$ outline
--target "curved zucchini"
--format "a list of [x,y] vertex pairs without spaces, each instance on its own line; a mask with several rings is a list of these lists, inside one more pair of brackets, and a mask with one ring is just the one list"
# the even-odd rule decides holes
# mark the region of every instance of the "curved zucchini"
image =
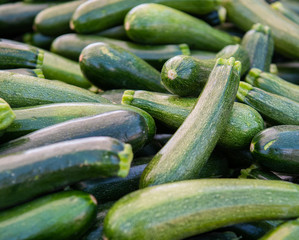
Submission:
[[281,14],[289,19],[295,23],[299,25],[299,18],[298,14],[291,9],[286,6],[285,6],[284,2],[283,2],[278,1],[271,4],[270,5],[272,8]]
[[257,87],[262,89],[268,92],[276,94],[290,99],[299,102],[299,86],[295,84],[290,83],[286,81],[274,74],[260,71],[262,70],[256,69],[251,69],[249,73],[246,77],[245,81],[255,87]]
[[116,139],[108,137],[93,137],[91,138],[77,139],[69,141],[60,142],[42,147],[37,147],[33,149],[6,155],[1,155],[0,160],[1,164],[0,181],[0,209],[7,208],[32,199],[40,195],[62,189],[67,186],[85,180],[100,177],[105,177],[118,176],[123,177],[127,176],[133,156],[132,149],[129,144],[125,144]]
[[[179,128],[180,126],[190,113],[196,103],[197,99],[195,98],[183,98],[175,95],[142,91],[136,91],[128,90],[124,92],[122,103],[127,105],[131,105],[142,109],[151,115],[165,125],[173,129]],[[264,123],[262,118],[258,112],[249,106],[235,102],[232,111],[225,129],[218,140],[218,144],[223,147],[230,148],[240,148],[249,147],[251,141],[254,136],[263,129]]]
[[298,202],[299,192],[299,186],[295,184],[279,181],[269,181],[249,179],[212,179],[206,180],[194,180],[184,181],[146,188],[132,193],[119,200],[109,211],[104,221],[104,234],[107,240],[136,240],[154,239],[173,240],[183,239],[189,236],[210,231],[227,225],[245,222],[271,219],[275,219],[297,217],[299,214],[299,206]]
[[299,174],[299,165],[298,161],[299,157],[299,126],[287,125],[279,125],[281,126],[276,126],[266,129],[258,134],[254,137],[250,146],[250,150],[256,160],[262,165],[268,168],[273,171],[292,174]]
[[[241,62],[235,62],[234,57],[227,60],[219,58],[203,91],[193,109],[184,122],[173,136],[155,156],[143,172],[140,182],[140,188],[154,185],[195,178],[210,156],[220,136],[221,132],[225,127],[232,109],[240,78]],[[217,84],[217,88],[213,87]]]
[[250,66],[250,62],[247,51],[241,47],[242,46],[238,45],[230,45],[221,50],[216,56],[216,58],[207,60],[201,60],[193,57],[187,56],[176,56],[168,60],[164,65],[161,72],[161,77],[163,84],[167,90],[175,94],[182,96],[193,96],[198,97],[200,93],[205,85],[214,66],[218,57],[219,58],[228,58],[233,57],[242,63],[242,74],[248,71]]
[[241,44],[247,51],[249,55],[251,65],[250,68],[257,68],[263,71],[270,72],[270,65],[272,61],[272,57],[274,50],[274,41],[272,35],[271,29],[267,26],[257,23],[252,26],[251,30],[246,33],[243,38]]
[[289,57],[292,57],[298,59],[299,57],[299,30],[298,25],[292,22],[288,19],[275,12],[265,1],[257,0],[230,0],[223,2],[225,8],[227,9],[228,19],[239,27],[245,31],[247,31],[251,28],[253,24],[258,23],[269,26],[272,32],[274,40],[275,50]]
[[97,203],[93,196],[79,191],[66,191],[48,195],[8,210],[0,212],[0,240],[9,240],[41,239],[48,240],[53,239],[60,240],[73,239],[83,235],[89,228],[95,219],[97,210]]
[[87,90],[74,86],[58,81],[48,80],[4,71],[0,71],[0,96],[8,102],[13,108],[18,107],[32,106],[46,104],[50,103],[69,102],[90,102],[107,103],[111,103],[109,100],[102,97]]
[[34,32],[36,33],[27,33],[24,35],[23,36],[23,41],[28,44],[39,48],[46,49],[50,49],[50,47],[55,38],[53,37],[44,35],[40,33]]
[[95,43],[84,48],[80,56],[80,66],[83,73],[92,83],[102,89],[106,89],[125,88],[149,90],[161,92],[166,92],[165,88],[160,82],[160,73],[155,69],[138,57],[132,53],[113,44],[101,43]]
[[3,132],[3,130],[6,130],[13,122],[16,116],[15,117],[15,113],[14,113],[9,105],[4,99],[0,98],[0,136],[2,136]]
[[241,81],[237,95],[238,100],[247,104],[255,109],[270,120],[282,124],[299,125],[299,103],[295,101],[289,99],[275,94],[269,93],[261,89],[254,87],[249,84]]
[[239,42],[239,38],[230,36],[229,34],[213,28],[203,21],[192,16],[169,7],[159,4],[149,3],[139,5],[131,10],[126,16],[124,24],[128,37],[134,41],[147,44],[167,44],[186,43],[192,48],[209,51],[220,51],[224,46],[235,44]]

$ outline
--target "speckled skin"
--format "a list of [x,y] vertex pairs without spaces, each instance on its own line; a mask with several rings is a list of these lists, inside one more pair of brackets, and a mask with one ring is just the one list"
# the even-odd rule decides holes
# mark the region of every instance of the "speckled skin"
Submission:
[[207,180],[204,179],[200,180],[191,180],[172,183],[146,188],[132,193],[124,197],[115,204],[109,211],[104,222],[104,234],[107,240],[151,240],[155,239],[164,240],[179,240],[197,234],[206,232],[229,225],[238,223],[262,220],[288,218],[299,216],[299,205],[298,201],[299,193],[299,189],[298,185],[281,181],[271,181],[248,179],[215,179]]
[[0,240],[14,240],[37,239],[52,240],[50,239],[63,240],[70,240],[77,239],[84,234],[96,218],[97,204],[93,197],[89,194],[77,191],[64,191],[42,197],[30,202],[5,211],[1,211],[0,216]]

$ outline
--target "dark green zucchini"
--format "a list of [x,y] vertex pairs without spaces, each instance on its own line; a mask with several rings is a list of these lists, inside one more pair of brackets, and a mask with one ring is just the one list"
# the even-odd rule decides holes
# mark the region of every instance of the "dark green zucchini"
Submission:
[[85,180],[100,177],[110,177],[115,176],[126,177],[129,171],[130,165],[133,155],[131,146],[113,138],[107,137],[94,137],[90,138],[76,139],[75,140],[60,142],[42,147],[38,147],[25,151],[21,151],[13,154],[1,155],[0,159],[1,165],[0,180],[0,209],[11,207],[34,198],[40,195],[62,189],[67,186]]
[[36,33],[27,33],[24,35],[23,36],[23,41],[28,44],[31,45],[36,46],[36,47],[49,50],[51,45],[55,38],[56,37],[47,36],[40,33],[34,32]]
[[49,36],[58,36],[66,33],[71,32],[71,30],[69,26],[69,23],[74,12],[82,3],[86,2],[86,0],[80,0],[78,1],[73,1],[53,6],[42,11],[37,15],[34,21],[34,27],[36,31]]
[[257,69],[253,68],[255,69],[251,69],[249,73],[246,77],[245,81],[255,87],[257,87],[266,91],[272,93],[282,96],[283,96],[292,100],[299,102],[299,86],[288,82],[274,74],[260,71],[262,70]]
[[14,112],[12,110],[10,106],[4,99],[0,98],[0,135],[2,138],[3,131],[7,129],[13,122],[15,118],[16,117]]
[[238,45],[230,45],[221,50],[216,56],[216,58],[207,60],[202,60],[189,56],[177,56],[170,59],[165,63],[161,72],[161,78],[163,83],[167,90],[175,94],[182,96],[193,96],[198,97],[200,93],[205,85],[214,66],[218,57],[219,58],[228,58],[233,57],[242,63],[242,75],[249,70],[250,64],[248,53],[241,46],[237,44]]
[[96,218],[97,207],[97,203],[93,196],[79,191],[64,191],[42,197],[25,204],[0,212],[0,240],[10,240],[41,239],[48,240],[53,239],[58,240],[77,239],[87,231]]
[[274,50],[274,41],[272,35],[271,29],[267,26],[257,23],[252,26],[251,30],[246,33],[243,38],[241,44],[247,51],[249,55],[250,61],[250,68],[257,68],[263,71],[269,72],[270,68],[270,65],[272,61],[272,57]]
[[265,1],[259,0],[230,0],[228,1],[223,1],[224,7],[227,9],[228,19],[235,24],[240,28],[245,31],[247,31],[251,28],[253,24],[258,23],[269,26],[272,32],[274,40],[275,48],[278,52],[286,56],[291,57],[298,59],[299,57],[299,29],[297,24],[282,16],[270,7]]
[[107,103],[111,103],[109,100],[102,97],[87,90],[74,86],[58,81],[48,80],[4,71],[0,71],[0,96],[8,102],[13,108],[20,107],[33,106],[51,103],[72,102],[88,102]]
[[271,7],[278,12],[292,21],[297,24],[299,24],[299,15],[290,8],[289,8],[282,2],[278,1],[271,4]]
[[124,24],[128,37],[134,41],[146,44],[175,44],[186,43],[192,48],[208,51],[219,51],[226,46],[238,43],[239,39],[219,30],[213,28],[203,21],[192,16],[169,7],[159,4],[149,3],[139,5],[131,10],[126,16]]
[[249,168],[243,169],[241,170],[239,178],[244,179],[252,179],[271,180],[283,180],[277,176],[277,175],[270,171],[268,171],[262,168],[257,164],[252,164]]
[[143,60],[132,53],[113,44],[101,43],[95,43],[84,48],[80,56],[80,64],[81,70],[88,80],[92,82],[95,85],[102,89],[111,89],[120,88],[149,90],[161,92],[166,92],[166,90],[160,82],[160,73]]
[[299,103],[295,101],[289,99],[275,94],[269,93],[261,89],[254,87],[249,84],[241,81],[237,95],[238,100],[242,102],[247,104],[255,109],[269,120],[272,122],[283,124],[298,125],[299,123]]
[[96,35],[108,38],[117,39],[126,41],[129,40],[129,39],[126,34],[126,32],[123,25],[118,26],[114,27],[95,33]]
[[299,205],[298,201],[299,193],[299,185],[281,181],[269,181],[250,179],[202,179],[200,180],[189,180],[155,186],[136,191],[124,197],[115,203],[106,216],[104,223],[104,234],[106,239],[113,240],[161,239],[166,240],[177,240],[216,229],[233,224],[260,220],[285,219],[299,216]]
[[[140,182],[140,187],[143,188],[149,186],[171,182],[195,178],[206,162],[216,145],[222,131],[224,130],[232,109],[240,78],[241,63],[232,58],[227,60],[219,58],[216,63],[214,68],[206,85],[196,104],[191,112],[183,123],[167,143],[155,156],[143,172]],[[217,84],[217,88],[213,87]]]
[[7,69],[2,71],[4,71],[16,73],[18,74],[31,76],[41,78],[45,78],[41,69],[33,69],[23,68],[20,68],[16,69]]
[[106,1],[88,1],[80,6],[80,8],[77,8],[72,17],[71,23],[71,27],[79,33],[92,33],[110,28],[116,26],[123,24],[124,19],[127,13],[133,8],[143,3],[160,3],[184,11],[195,14],[206,14],[213,11],[219,6],[220,2],[213,0],[198,1],[190,0],[116,0],[110,1],[104,0]]
[[[196,98],[183,98],[175,95],[158,93],[143,91],[136,91],[128,90],[124,92],[122,103],[127,105],[131,105],[142,109],[147,112],[163,124],[174,129],[180,128],[180,126],[192,110],[197,100]],[[249,106],[239,103],[234,103],[231,115],[229,118],[227,125],[218,142],[222,147],[231,148],[240,148],[249,147],[251,141],[254,136],[263,129],[264,121],[258,112]]]
[[291,125],[279,125],[281,126],[276,126],[266,129],[258,134],[254,137],[250,146],[250,150],[256,160],[262,165],[268,168],[273,171],[292,174],[299,174],[299,126]]

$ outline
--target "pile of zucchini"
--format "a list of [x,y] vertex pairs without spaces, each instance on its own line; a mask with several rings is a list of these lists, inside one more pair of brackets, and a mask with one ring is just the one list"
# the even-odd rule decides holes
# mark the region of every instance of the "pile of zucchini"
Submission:
[[112,0],[24,0],[14,1],[0,0],[0,240],[74,240],[270,240],[299,240],[299,2],[295,0]]

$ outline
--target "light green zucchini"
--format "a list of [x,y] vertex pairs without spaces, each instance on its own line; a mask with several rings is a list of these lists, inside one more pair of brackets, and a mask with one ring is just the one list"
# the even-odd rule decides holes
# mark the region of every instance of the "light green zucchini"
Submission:
[[287,7],[284,3],[284,2],[277,1],[271,4],[271,6],[272,8],[281,14],[289,19],[295,23],[299,25],[299,15],[290,8]]

